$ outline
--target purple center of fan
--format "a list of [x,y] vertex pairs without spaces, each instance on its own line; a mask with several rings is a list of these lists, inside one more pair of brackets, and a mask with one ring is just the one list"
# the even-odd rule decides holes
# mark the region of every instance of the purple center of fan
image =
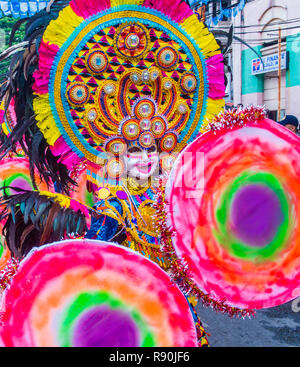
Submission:
[[231,219],[231,227],[235,235],[246,244],[250,246],[261,247],[268,245],[275,237],[279,227],[283,220],[283,214],[280,202],[275,192],[270,189],[266,186],[254,184],[252,185],[247,185],[237,191],[232,204]]
[[125,312],[119,309],[111,309],[106,306],[98,306],[100,307],[95,307],[83,313],[83,314],[77,322],[74,329],[73,340],[73,347],[139,347],[139,333],[135,324],[131,317]]
[[[32,187],[29,182],[28,182],[23,178],[16,178],[10,185],[11,187],[15,187],[20,189],[32,191]],[[11,190],[13,195],[14,194],[19,193],[19,191],[17,191],[12,188]]]

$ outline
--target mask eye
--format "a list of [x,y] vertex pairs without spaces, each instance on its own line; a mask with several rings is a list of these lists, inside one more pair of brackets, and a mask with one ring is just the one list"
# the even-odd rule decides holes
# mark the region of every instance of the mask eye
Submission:
[[128,153],[140,153],[141,151],[141,149],[137,147],[130,147],[132,148],[128,148]]
[[152,146],[148,149],[149,154],[150,153],[152,153],[157,151],[156,146],[154,145]]

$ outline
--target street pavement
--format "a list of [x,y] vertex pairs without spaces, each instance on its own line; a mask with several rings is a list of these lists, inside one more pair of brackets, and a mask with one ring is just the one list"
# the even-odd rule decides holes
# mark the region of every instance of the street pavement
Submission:
[[276,307],[257,311],[253,318],[240,319],[236,318],[231,319],[228,315],[216,312],[209,308],[203,307],[200,303],[196,308],[205,329],[211,335],[208,339],[210,343],[211,347],[300,347],[300,302],[294,301]]

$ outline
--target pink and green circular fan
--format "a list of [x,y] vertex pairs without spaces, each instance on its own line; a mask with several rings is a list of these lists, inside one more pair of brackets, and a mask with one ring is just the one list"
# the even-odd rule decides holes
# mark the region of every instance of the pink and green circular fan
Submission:
[[5,246],[3,237],[1,233],[2,231],[3,225],[4,224],[0,222],[0,272],[5,269],[11,259],[11,255],[9,250],[7,246]]
[[44,246],[31,252],[21,263],[17,274],[12,278],[10,287],[4,293],[4,303],[3,326],[0,331],[0,338],[3,346],[18,347],[68,347],[136,347],[140,346],[189,347],[197,346],[197,338],[193,320],[187,301],[176,285],[172,283],[168,275],[154,263],[142,256],[126,248],[108,243],[90,240],[67,240]]
[[[0,187],[2,188],[3,186],[8,187],[5,192],[9,195],[12,195],[18,192],[12,188],[28,190],[34,190],[34,189],[30,175],[30,167],[28,159],[25,157],[13,157],[4,159],[0,163]],[[36,182],[39,190],[43,191],[48,189],[46,184],[41,181],[36,174]]]
[[258,309],[276,306],[294,299],[294,290],[299,287],[300,281],[300,146],[300,138],[273,121],[259,117],[259,111],[251,113],[243,111],[236,115],[228,113],[218,118],[211,125],[210,130],[198,138],[183,151],[177,161],[169,186],[168,198],[169,202],[169,221],[176,231],[174,246],[177,254],[187,262],[191,276],[199,289],[213,296],[219,301],[226,300],[228,304],[234,307]]

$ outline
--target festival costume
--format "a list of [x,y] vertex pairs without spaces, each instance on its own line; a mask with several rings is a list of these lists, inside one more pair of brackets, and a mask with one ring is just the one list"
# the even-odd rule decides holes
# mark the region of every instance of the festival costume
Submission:
[[[252,309],[275,306],[292,299],[299,280],[299,246],[297,240],[298,205],[293,195],[298,192],[299,170],[287,164],[287,152],[298,155],[298,138],[266,119],[262,108],[251,107],[223,113],[224,81],[223,57],[215,39],[184,2],[123,0],[115,1],[91,1],[55,1],[50,10],[35,16],[27,27],[21,62],[13,65],[23,73],[14,73],[8,83],[2,86],[6,112],[13,102],[16,115],[15,123],[7,125],[4,120],[1,150],[3,155],[20,145],[29,160],[29,172],[35,192],[16,186],[17,195],[7,191],[2,199],[5,241],[13,257],[10,264],[6,256],[0,286],[5,289],[3,319],[7,326],[0,332],[1,343],[8,346],[112,346],[184,346],[207,345],[206,333],[194,310],[193,297],[216,310],[243,317],[253,314]],[[127,150],[134,149],[146,151],[149,157],[154,145],[160,155],[158,172],[142,184],[126,175]],[[42,178],[49,190],[39,187],[35,172]],[[274,164],[275,156],[286,169],[285,175]],[[123,319],[127,332],[115,332]],[[100,337],[104,329],[111,333],[106,341]],[[90,322],[104,317],[109,324]],[[24,290],[22,298],[17,297],[20,283]],[[87,336],[84,325],[89,325],[91,332]]]
[[[62,167],[67,168],[71,178],[76,182],[80,165],[85,167],[89,191],[101,197],[101,183],[109,184],[110,179],[117,181],[114,186],[120,186],[118,190],[112,187],[110,195],[122,197],[119,206],[123,206],[123,213],[115,209],[113,214],[120,224],[125,218],[136,217],[136,209],[147,199],[146,218],[152,214],[148,204],[153,203],[155,192],[151,187],[142,197],[133,195],[134,204],[123,198],[129,195],[120,184],[125,167],[122,156],[127,147],[136,146],[147,149],[155,143],[164,155],[161,159],[161,167],[168,170],[177,153],[196,137],[203,122],[210,118],[224,106],[224,89],[223,58],[218,45],[214,38],[185,3],[161,4],[160,0],[156,2],[125,1],[109,2],[96,1],[84,6],[75,0],[58,13],[58,17],[50,22],[40,40],[38,52],[39,58],[38,67],[33,74],[33,109],[37,128],[35,144],[31,149],[37,151],[43,134],[43,146],[49,146],[51,157]],[[135,237],[135,244],[129,245],[133,248],[143,244],[142,252],[150,252],[150,256],[156,258],[159,244],[152,231],[139,235],[135,229],[136,223],[129,219],[130,237]],[[68,193],[68,181],[64,182],[49,164],[40,163],[41,156],[34,158],[31,153],[31,165],[36,165],[41,174],[50,173],[45,179],[48,184],[52,181],[64,192]]]
[[[181,15],[175,14],[175,6],[161,8],[161,4],[133,2],[105,4],[97,2],[83,10],[80,3],[74,2],[60,13],[58,19],[49,24],[39,47],[40,67],[34,73],[35,82],[33,88],[37,95],[33,102],[38,127],[43,133],[53,154],[70,169],[77,163],[84,162],[87,166],[87,179],[93,192],[103,194],[103,189],[99,188],[99,171],[103,170],[104,180],[109,183],[109,179],[121,180],[124,169],[122,154],[128,146],[137,146],[148,149],[156,142],[160,151],[165,153],[162,164],[172,157],[171,152],[178,152],[199,133],[199,129],[203,121],[212,116],[223,106],[224,83],[222,71],[222,56],[216,41],[185,4],[179,5],[184,9]],[[131,196],[136,203],[131,203],[122,185],[118,189],[110,187],[114,202],[118,203],[118,195],[128,198],[119,200],[118,208],[111,208],[107,200],[104,214],[117,220],[119,225],[128,219],[129,237],[125,242],[132,248],[141,246],[142,253],[149,253],[152,259],[158,258],[159,264],[163,261],[156,236],[153,232],[141,233],[141,225],[135,222],[141,220],[135,209],[144,206],[145,199],[153,203],[154,190],[150,187],[142,198],[138,195]],[[165,16],[158,18],[160,10]],[[64,34],[59,31],[63,24]],[[112,231],[113,225],[110,220],[109,226]],[[152,216],[147,212],[146,217]]]
[[[124,155],[128,148],[136,147],[148,151],[155,144],[160,154],[159,173],[169,172],[178,153],[199,134],[200,126],[224,107],[224,89],[223,58],[216,40],[186,4],[181,2],[141,1],[54,1],[50,13],[44,12],[32,18],[32,23],[26,30],[25,42],[35,43],[36,50],[24,54],[25,83],[27,90],[14,96],[16,123],[12,129],[2,129],[7,138],[2,145],[3,154],[20,142],[29,159],[31,173],[36,169],[50,190],[41,192],[33,179],[35,192],[25,191],[15,195],[6,195],[4,199],[6,222],[4,228],[7,245],[15,258],[31,258],[30,246],[41,246],[40,252],[52,251],[45,244],[73,237],[118,243],[156,262],[165,271],[170,267],[169,260],[161,251],[156,219],[157,187],[163,185],[159,174],[144,187],[125,175]],[[194,314],[200,346],[207,344],[204,329]],[[4,93],[8,97],[5,108],[12,103],[9,86]],[[24,80],[13,80],[18,91]],[[44,25],[34,35],[35,24]],[[29,99],[32,110],[25,109]],[[195,310],[191,304],[190,318]],[[82,181],[84,188],[75,186]],[[9,345],[8,336],[2,336]],[[13,272],[15,263],[8,271]]]

